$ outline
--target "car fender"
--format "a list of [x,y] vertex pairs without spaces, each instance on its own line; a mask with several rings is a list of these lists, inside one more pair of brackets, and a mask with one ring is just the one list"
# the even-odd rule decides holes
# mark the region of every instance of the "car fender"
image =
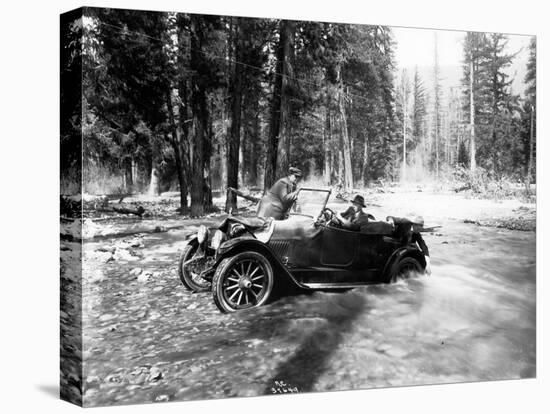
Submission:
[[188,234],[185,238],[185,239],[187,242],[191,242],[192,240],[197,239],[197,235],[196,232],[192,232],[194,233]]
[[269,260],[272,265],[276,275],[281,275],[298,287],[308,289],[308,288],[297,281],[287,268],[265,243],[251,237],[240,237],[231,239],[221,244],[217,252],[216,265],[222,260],[227,257],[233,256],[244,251],[254,251],[264,255]]
[[422,266],[424,269],[426,266],[426,260],[421,250],[416,247],[412,246],[405,246],[396,250],[390,257],[386,263],[382,274],[383,276],[383,280],[387,280],[390,276],[393,266],[401,260],[406,257],[411,257],[417,260]]

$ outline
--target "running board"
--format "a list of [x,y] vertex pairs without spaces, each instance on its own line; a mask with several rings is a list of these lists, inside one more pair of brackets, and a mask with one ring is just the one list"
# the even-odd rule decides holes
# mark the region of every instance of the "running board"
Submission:
[[310,289],[348,289],[358,287],[371,285],[373,283],[358,282],[356,283],[350,283],[346,284],[338,283],[302,283],[303,286]]

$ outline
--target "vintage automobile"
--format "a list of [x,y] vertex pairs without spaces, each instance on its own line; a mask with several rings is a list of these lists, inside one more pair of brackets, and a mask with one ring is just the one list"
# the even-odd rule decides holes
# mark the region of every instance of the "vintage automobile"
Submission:
[[186,288],[195,292],[212,290],[214,302],[222,312],[231,312],[261,306],[269,300],[276,286],[289,283],[303,289],[347,289],[375,283],[389,283],[411,272],[423,272],[426,266],[424,255],[416,245],[410,244],[397,236],[400,224],[393,225],[385,221],[371,221],[360,231],[345,230],[337,221],[334,211],[326,207],[331,190],[301,188],[289,219],[279,220],[228,216],[217,229],[209,229],[201,225],[196,233],[188,237],[187,244],[180,255],[179,266],[180,279]]

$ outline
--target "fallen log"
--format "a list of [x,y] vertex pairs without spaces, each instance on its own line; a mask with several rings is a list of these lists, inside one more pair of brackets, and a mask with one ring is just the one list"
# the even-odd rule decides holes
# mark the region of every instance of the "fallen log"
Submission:
[[230,187],[228,187],[228,191],[230,191],[237,195],[238,196],[246,199],[253,202],[259,202],[260,200],[260,198],[245,194],[242,192],[234,188]]
[[82,194],[82,205],[84,209],[95,209],[104,207],[108,207],[107,206],[109,202],[108,197],[105,195],[98,196],[86,194]]
[[468,184],[458,187],[457,186],[454,190],[456,193],[468,190],[472,189],[470,188],[472,187]]
[[424,228],[424,227],[420,229],[420,232],[433,232],[438,229],[442,227],[441,225],[437,225],[437,226],[428,227]]
[[122,206],[118,204],[114,204],[107,207],[100,207],[95,210],[102,212],[114,212],[122,214],[131,214],[139,216],[141,218],[146,211],[143,206],[139,206],[135,207],[131,206]]

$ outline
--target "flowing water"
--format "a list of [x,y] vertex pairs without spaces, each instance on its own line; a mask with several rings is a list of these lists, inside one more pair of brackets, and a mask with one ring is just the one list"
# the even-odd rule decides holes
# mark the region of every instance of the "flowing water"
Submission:
[[[193,294],[185,290],[178,279],[176,266],[184,235],[195,229],[192,225],[164,233],[147,234],[130,240],[110,239],[87,243],[83,249],[87,271],[83,280],[83,341],[85,405],[98,405],[262,395],[268,394],[523,378],[535,376],[535,233],[480,227],[454,219],[439,217],[440,231],[424,235],[432,256],[432,274],[413,277],[394,284],[357,288],[343,293],[323,292],[289,294],[264,307],[230,315],[222,315],[215,306],[210,293]],[[141,277],[129,273],[137,267],[142,268]]]

